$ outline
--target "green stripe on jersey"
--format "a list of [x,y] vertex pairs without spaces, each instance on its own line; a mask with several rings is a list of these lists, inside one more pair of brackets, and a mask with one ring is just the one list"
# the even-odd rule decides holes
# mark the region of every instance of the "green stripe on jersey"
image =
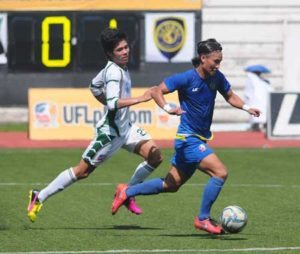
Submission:
[[112,139],[111,137],[104,133],[98,133],[94,144],[90,150],[87,153],[85,157],[89,158],[89,160],[93,160],[92,159],[100,149],[110,142]]
[[114,110],[112,111],[108,111],[107,118],[106,120],[109,126],[113,128],[116,132],[119,137],[120,135],[119,130],[115,122],[115,118],[117,111],[118,110]]
[[113,97],[111,98],[107,98],[106,100],[108,101],[113,100],[119,97]]
[[101,84],[97,85],[92,83],[91,82],[89,86],[95,88],[100,88],[102,85]]

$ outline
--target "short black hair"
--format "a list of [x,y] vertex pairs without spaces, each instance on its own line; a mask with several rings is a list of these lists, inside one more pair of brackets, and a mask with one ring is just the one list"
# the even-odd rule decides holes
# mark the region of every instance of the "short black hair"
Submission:
[[197,45],[197,51],[198,55],[207,54],[209,54],[215,51],[222,51],[222,47],[220,43],[215,40],[217,39],[206,39],[208,40],[198,42]]
[[211,38],[197,43],[197,49],[198,57],[193,58],[192,61],[193,66],[197,67],[200,63],[200,59],[201,55],[207,55],[215,51],[222,51],[222,47],[220,43],[215,39]]
[[128,42],[128,38],[126,33],[117,29],[115,29],[107,28],[102,31],[100,36],[102,45],[104,52],[109,59],[109,53],[113,53],[113,51],[117,45],[120,41],[124,40]]

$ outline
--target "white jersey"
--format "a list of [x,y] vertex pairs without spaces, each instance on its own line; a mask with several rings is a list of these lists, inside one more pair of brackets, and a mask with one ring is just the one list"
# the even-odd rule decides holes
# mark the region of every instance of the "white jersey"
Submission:
[[125,107],[120,109],[117,108],[117,103],[119,98],[127,98],[131,97],[131,81],[130,76],[128,70],[123,69],[112,61],[108,61],[108,62],[104,69],[102,69],[92,81],[90,85],[90,89],[94,96],[99,96],[103,97],[106,103],[104,110],[104,115],[97,124],[97,129],[100,128],[101,132],[114,136],[124,136],[129,131],[130,127],[129,107]]

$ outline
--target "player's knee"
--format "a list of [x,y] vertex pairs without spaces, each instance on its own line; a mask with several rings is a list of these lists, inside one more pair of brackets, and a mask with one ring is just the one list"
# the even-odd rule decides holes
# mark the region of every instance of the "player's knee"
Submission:
[[179,184],[174,183],[170,184],[171,183],[165,183],[165,184],[164,188],[165,192],[169,192],[173,193],[177,192],[180,188],[181,185]]
[[163,159],[160,149],[159,149],[155,147],[156,148],[151,149],[151,152],[150,150],[148,158],[147,160],[148,164],[152,166],[154,168],[156,168],[162,163]]
[[85,172],[78,172],[76,175],[77,180],[79,180],[87,178],[89,175],[89,173]]
[[216,176],[216,177],[220,178],[224,180],[226,180],[228,176],[228,170],[224,167],[225,168],[221,168],[217,171]]
[[77,167],[73,167],[73,170],[75,175],[78,180],[84,179],[88,177],[94,170],[96,168],[92,167],[85,168]]

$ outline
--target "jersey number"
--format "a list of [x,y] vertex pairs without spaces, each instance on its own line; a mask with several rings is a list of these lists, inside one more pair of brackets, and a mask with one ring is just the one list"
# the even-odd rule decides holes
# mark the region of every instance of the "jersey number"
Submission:
[[141,136],[145,136],[147,134],[146,131],[141,128],[139,128],[138,130],[137,128],[137,133],[141,135]]

